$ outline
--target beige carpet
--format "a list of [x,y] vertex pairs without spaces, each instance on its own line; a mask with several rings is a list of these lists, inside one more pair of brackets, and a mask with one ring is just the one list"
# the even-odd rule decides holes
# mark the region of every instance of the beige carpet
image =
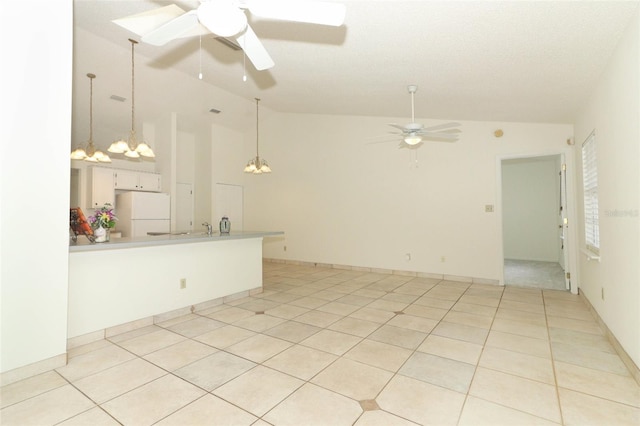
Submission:
[[522,260],[505,259],[504,264],[504,273],[505,285],[540,288],[545,289],[566,290],[564,276],[564,272],[559,263],[555,262],[549,262]]

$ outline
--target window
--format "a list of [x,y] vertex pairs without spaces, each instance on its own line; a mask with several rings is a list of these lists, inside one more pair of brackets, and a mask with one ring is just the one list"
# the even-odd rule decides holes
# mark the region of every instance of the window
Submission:
[[584,191],[585,236],[586,245],[588,250],[599,255],[599,227],[598,204],[598,185],[595,129],[585,141],[582,146],[583,185]]

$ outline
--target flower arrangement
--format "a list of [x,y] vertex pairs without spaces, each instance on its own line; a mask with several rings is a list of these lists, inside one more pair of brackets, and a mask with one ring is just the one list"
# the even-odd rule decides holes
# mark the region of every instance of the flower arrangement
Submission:
[[89,217],[88,219],[93,229],[101,227],[107,229],[114,228],[116,224],[117,218],[114,213],[111,204],[108,203],[99,209],[96,209],[94,215]]

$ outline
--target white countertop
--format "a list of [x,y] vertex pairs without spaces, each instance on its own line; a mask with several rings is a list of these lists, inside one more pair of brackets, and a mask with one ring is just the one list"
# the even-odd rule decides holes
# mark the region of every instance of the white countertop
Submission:
[[92,243],[83,235],[78,235],[77,242],[70,241],[69,252],[81,252],[132,248],[192,243],[208,242],[266,237],[273,236],[284,235],[283,231],[232,231],[228,234],[222,234],[215,232],[210,236],[204,232],[182,233],[176,233],[156,236],[120,238],[111,238],[110,242],[100,243]]

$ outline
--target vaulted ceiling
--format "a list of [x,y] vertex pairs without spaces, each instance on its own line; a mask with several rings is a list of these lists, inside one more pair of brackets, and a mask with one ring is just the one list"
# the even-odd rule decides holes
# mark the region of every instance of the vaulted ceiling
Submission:
[[[248,99],[261,96],[264,106],[277,111],[328,114],[396,117],[409,116],[411,112],[406,86],[417,83],[416,109],[421,117],[446,119],[570,123],[605,67],[621,35],[638,7],[638,1],[365,1],[344,0],[347,10],[345,24],[339,28],[287,22],[250,19],[251,24],[275,62],[275,68],[258,72],[246,61],[247,82],[242,80],[244,60],[242,52],[231,50],[209,36],[203,37],[201,51],[198,37],[175,40],[160,48],[140,43],[135,50],[158,68],[175,68],[196,79],[200,66],[206,82]],[[118,1],[74,0],[74,22],[77,27],[128,48],[127,38],[137,36],[111,22],[115,19],[173,3],[186,10],[198,7],[198,1],[122,0]]]

